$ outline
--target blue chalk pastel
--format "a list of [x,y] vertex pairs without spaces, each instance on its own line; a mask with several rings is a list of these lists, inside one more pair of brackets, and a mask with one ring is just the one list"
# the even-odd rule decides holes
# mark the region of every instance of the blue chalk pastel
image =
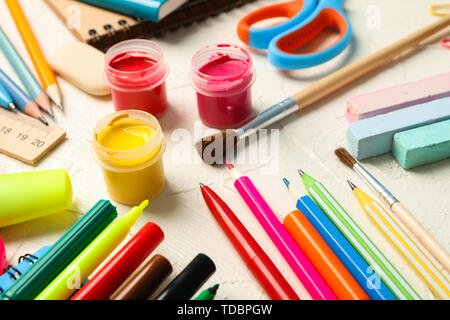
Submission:
[[297,209],[301,211],[316,230],[359,284],[369,296],[372,300],[398,300],[395,296],[378,276],[374,272],[372,269],[356,250],[348,241],[320,208],[315,203],[310,196],[304,196],[299,198],[296,205]]
[[450,157],[450,120],[444,121],[425,126],[420,127],[395,134],[393,143],[392,152],[394,156],[402,167],[406,169],[409,169],[426,164],[442,160]]
[[347,140],[349,151],[359,160],[388,153],[392,151],[393,138],[396,133],[426,125],[450,119],[450,97],[444,98],[381,115],[371,118],[362,120],[355,122],[348,126],[347,133]]

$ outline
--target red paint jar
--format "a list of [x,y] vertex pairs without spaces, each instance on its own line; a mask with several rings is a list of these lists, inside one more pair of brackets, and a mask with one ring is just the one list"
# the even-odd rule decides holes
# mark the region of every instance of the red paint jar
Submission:
[[221,44],[219,45],[207,46],[197,52],[192,59],[191,80],[193,86],[197,93],[197,100],[199,116],[203,123],[207,126],[220,129],[235,128],[239,127],[249,119],[252,113],[252,106],[251,87],[255,79],[255,74],[252,61],[249,54],[243,49],[234,45]]
[[113,100],[116,111],[132,109],[142,110],[151,114],[158,118],[164,115],[168,106],[165,81],[168,74],[168,67],[164,60],[163,53],[159,45],[151,41],[145,40],[130,40],[121,42],[110,48],[106,54],[105,73],[106,82],[111,88]]

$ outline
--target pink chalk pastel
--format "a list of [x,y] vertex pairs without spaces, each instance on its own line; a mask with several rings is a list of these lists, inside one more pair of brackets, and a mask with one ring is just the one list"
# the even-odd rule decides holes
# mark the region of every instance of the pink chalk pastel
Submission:
[[347,103],[346,117],[349,123],[387,113],[403,108],[425,103],[437,99],[450,96],[450,73],[444,73],[416,81],[403,84],[391,87],[381,90],[356,96],[349,99]]

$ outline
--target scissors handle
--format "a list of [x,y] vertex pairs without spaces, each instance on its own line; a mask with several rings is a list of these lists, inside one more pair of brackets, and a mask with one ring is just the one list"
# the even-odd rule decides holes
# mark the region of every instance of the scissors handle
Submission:
[[[271,40],[278,35],[288,30],[297,25],[311,14],[317,6],[317,0],[295,0],[292,1],[265,6],[248,14],[241,19],[238,24],[238,35],[241,40],[242,41],[254,49],[267,49]],[[287,21],[277,25],[265,28],[253,27],[255,23],[265,20],[279,17],[289,18]]]
[[450,4],[438,4],[430,6],[429,11],[432,15],[437,16],[446,17],[444,16],[450,15]]
[[[268,51],[268,56],[271,63],[278,68],[285,70],[292,70],[310,67],[321,64],[335,57],[345,49],[351,41],[352,29],[348,19],[341,7],[343,0],[321,0],[318,6],[312,14],[304,21],[295,27],[290,29],[274,38],[270,43]],[[318,36],[321,32],[328,28],[336,28],[340,34],[339,38],[323,50],[307,54],[295,53],[309,43]]]

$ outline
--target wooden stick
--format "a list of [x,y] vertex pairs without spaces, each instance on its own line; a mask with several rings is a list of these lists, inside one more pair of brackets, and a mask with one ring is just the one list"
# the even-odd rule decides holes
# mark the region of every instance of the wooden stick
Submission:
[[300,110],[335,92],[350,83],[391,61],[407,50],[419,44],[419,43],[450,25],[450,15],[432,24],[427,26],[420,30],[358,61],[339,70],[320,80],[303,90],[293,95],[292,97],[297,103]]
[[400,202],[395,202],[391,207],[391,209],[399,219],[419,240],[426,249],[442,264],[447,271],[450,271],[450,258],[447,253],[439,244],[425,229],[409,212]]

